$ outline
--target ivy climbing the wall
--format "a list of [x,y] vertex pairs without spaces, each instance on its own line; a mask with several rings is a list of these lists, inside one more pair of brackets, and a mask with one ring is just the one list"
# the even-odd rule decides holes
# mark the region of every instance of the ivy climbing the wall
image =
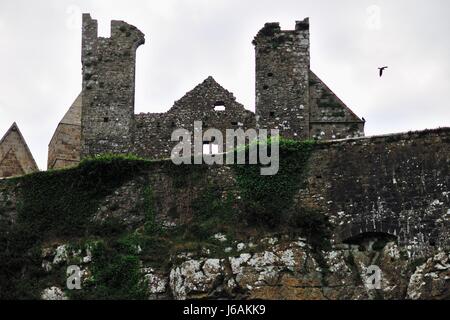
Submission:
[[[319,247],[325,246],[331,234],[329,222],[323,214],[311,208],[294,206],[294,196],[304,184],[308,169],[309,159],[315,145],[315,141],[298,141],[277,137],[279,144],[279,171],[276,175],[266,176],[260,175],[260,165],[234,165],[237,183],[242,199],[242,214],[247,224],[259,226],[279,231],[283,229],[296,229],[303,235]],[[269,148],[273,140],[268,139],[267,143]]]
[[[234,166],[236,174],[237,184],[241,194],[247,221],[253,224],[259,224],[273,228],[279,225],[283,221],[287,221],[289,210],[293,204],[293,199],[295,192],[299,190],[303,182],[307,169],[308,160],[313,149],[314,142],[310,141],[296,141],[280,138],[276,138],[279,142],[279,157],[280,161],[279,166],[279,172],[275,175],[264,176],[260,174],[260,169],[259,165],[238,165]],[[267,146],[271,145],[270,139]]]
[[105,234],[109,233],[104,226],[99,226],[92,222],[92,216],[97,211],[100,200],[117,188],[151,166],[153,162],[130,156],[122,156],[104,155],[82,161],[79,166],[69,169],[41,172],[16,178],[19,192],[18,214],[16,222],[4,233],[9,235],[0,241],[0,275],[6,276],[0,281],[5,288],[0,288],[0,299],[4,293],[10,297],[35,298],[38,293],[28,288],[26,284],[35,283],[34,276],[40,275],[40,271],[36,272],[28,271],[23,275],[19,266],[40,266],[39,259],[40,246],[43,242],[58,239],[80,238],[94,233]]

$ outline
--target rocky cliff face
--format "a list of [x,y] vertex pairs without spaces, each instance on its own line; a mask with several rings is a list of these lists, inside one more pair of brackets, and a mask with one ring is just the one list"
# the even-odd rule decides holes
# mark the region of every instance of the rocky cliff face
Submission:
[[[382,248],[368,251],[358,246],[340,246],[329,251],[316,252],[301,238],[292,239],[287,236],[262,238],[257,245],[253,242],[237,243],[225,248],[222,254],[211,254],[208,250],[184,252],[172,257],[173,265],[165,271],[139,261],[140,282],[145,286],[147,299],[299,299],[304,300],[333,299],[450,299],[450,256],[448,251],[438,251],[430,256],[411,259],[407,248],[403,248],[390,241]],[[65,267],[76,260],[81,269],[81,292],[85,286],[89,287],[94,282],[92,270],[96,268],[97,258],[91,245],[79,250],[71,250],[69,245],[56,246],[42,250],[42,267],[46,273],[51,273],[54,268]],[[64,283],[56,282],[41,292],[41,299],[68,299],[73,293],[67,290]],[[381,269],[380,286],[374,288],[368,268],[375,265]],[[219,244],[227,241],[226,237],[219,234],[213,239]],[[141,252],[136,248],[138,257]]]

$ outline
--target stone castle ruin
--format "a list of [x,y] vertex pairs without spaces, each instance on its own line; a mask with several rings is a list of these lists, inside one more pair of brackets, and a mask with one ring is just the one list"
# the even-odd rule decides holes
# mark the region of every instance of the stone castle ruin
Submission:
[[[5,249],[1,261],[11,266],[0,281],[0,287],[15,289],[21,295],[25,288],[31,288],[45,299],[56,295],[88,299],[91,290],[63,291],[62,267],[79,260],[89,288],[95,288],[89,276],[103,268],[102,255],[108,255],[127,280],[132,278],[149,280],[149,298],[154,299],[392,299],[441,299],[449,297],[450,258],[450,127],[364,138],[364,124],[310,69],[309,20],[296,22],[294,30],[281,30],[278,23],[266,23],[253,40],[256,57],[255,112],[249,111],[210,76],[162,113],[134,114],[136,49],[145,42],[143,33],[125,22],[112,21],[110,38],[98,37],[96,21],[84,13],[82,39],[82,90],[60,122],[49,144],[48,170],[75,166],[81,159],[102,153],[131,154],[164,161],[124,161],[112,166],[105,161],[93,161],[91,165],[0,181],[0,227]],[[267,177],[256,174],[251,166],[220,165],[178,166],[168,159],[176,142],[171,141],[172,131],[182,128],[193,133],[194,121],[201,121],[204,129],[278,129],[284,138],[323,140],[319,143],[297,143],[302,146],[283,158],[279,175]],[[13,124],[0,142],[0,177],[19,176],[39,170],[17,125]],[[367,289],[367,269],[378,265],[383,275],[382,287],[374,292]],[[110,247],[92,255],[91,239]],[[136,268],[120,264],[125,255],[136,260]],[[211,149],[218,141],[201,141]],[[0,290],[0,296],[11,295],[8,290]],[[110,292],[116,294],[115,280]]]
[[[111,34],[109,38],[98,37],[97,21],[88,14],[83,14],[82,41],[82,90],[59,124],[49,144],[48,159],[48,169],[56,169],[76,165],[82,158],[102,153],[113,153],[118,154],[131,153],[142,157],[155,159],[168,158],[175,143],[171,141],[171,134],[177,127],[193,131],[194,121],[202,121],[204,130],[215,128],[222,131],[241,128],[245,131],[250,128],[279,129],[282,136],[295,139],[313,139],[328,140],[364,136],[364,122],[343,103],[310,69],[310,43],[309,20],[297,21],[294,30],[281,30],[278,23],[266,23],[253,40],[256,58],[256,98],[255,113],[247,109],[231,94],[210,76],[180,99],[165,113],[134,113],[136,51],[145,41],[144,34],[135,27],[123,21],[111,21]],[[23,169],[5,170],[2,176],[22,174]],[[7,153],[0,153],[0,168]]]

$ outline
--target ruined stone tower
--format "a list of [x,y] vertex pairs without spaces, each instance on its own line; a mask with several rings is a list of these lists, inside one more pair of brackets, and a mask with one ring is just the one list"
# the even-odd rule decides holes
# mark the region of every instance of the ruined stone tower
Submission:
[[82,47],[82,57],[83,77],[82,84],[81,157],[103,153],[126,153],[130,152],[133,140],[134,124],[135,69],[136,53],[137,48],[145,42],[143,34],[137,28],[122,21],[111,21],[111,38],[98,37],[97,21],[92,19],[89,14],[83,14]]
[[[175,142],[171,140],[171,133],[179,127],[192,132],[194,121],[202,121],[203,129],[216,128],[224,133],[228,129],[248,129],[253,128],[280,129],[280,136],[300,140],[305,139],[328,140],[364,136],[364,121],[357,116],[310,70],[310,41],[309,18],[296,22],[294,30],[281,30],[279,23],[266,23],[254,39],[256,63],[256,115],[238,102],[232,93],[223,87],[210,76],[175,102],[167,112],[134,114],[136,49],[145,42],[144,34],[135,27],[122,21],[111,21],[111,38],[98,37],[97,22],[88,14],[83,14],[82,47],[82,92],[59,125],[49,146],[49,168],[58,168],[76,164],[81,159],[103,153],[123,154],[130,153],[146,158],[155,159],[169,158]],[[221,142],[204,139],[203,146],[220,149]]]
[[309,78],[310,56],[309,29],[309,18],[296,22],[295,30],[284,31],[280,29],[279,23],[267,23],[258,33],[254,40],[256,59],[256,117],[259,128],[273,129],[278,128],[282,136],[289,138],[309,138]]

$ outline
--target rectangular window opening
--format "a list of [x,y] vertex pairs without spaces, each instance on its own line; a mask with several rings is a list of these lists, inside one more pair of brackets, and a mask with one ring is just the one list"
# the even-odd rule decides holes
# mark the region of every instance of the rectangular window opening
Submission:
[[225,109],[225,103],[222,101],[217,101],[214,105],[214,110],[217,111],[225,111],[226,107]]

